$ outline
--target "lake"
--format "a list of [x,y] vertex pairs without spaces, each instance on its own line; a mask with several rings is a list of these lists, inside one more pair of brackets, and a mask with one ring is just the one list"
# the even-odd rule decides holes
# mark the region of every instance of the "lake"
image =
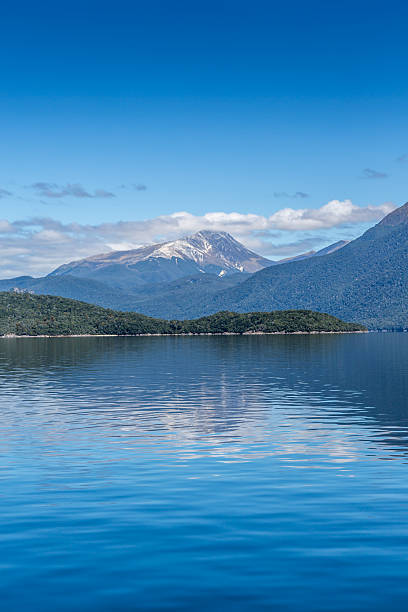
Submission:
[[133,610],[222,611],[378,611],[407,609],[408,589],[408,334],[372,334],[305,336],[0,339],[0,544],[0,598],[4,611]]

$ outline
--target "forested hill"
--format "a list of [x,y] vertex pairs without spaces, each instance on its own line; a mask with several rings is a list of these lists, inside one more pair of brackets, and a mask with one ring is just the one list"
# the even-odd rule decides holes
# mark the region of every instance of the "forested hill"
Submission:
[[257,310],[288,309],[311,309],[330,313],[349,321],[359,321],[371,328],[408,328],[408,207],[407,203],[388,215],[379,223],[339,250],[331,254],[266,268],[252,275],[241,284],[218,293],[205,303],[197,302],[195,310],[189,311],[189,316],[198,316],[226,309],[241,312]]
[[151,318],[137,313],[114,311],[74,300],[52,296],[40,296],[27,293],[3,292],[0,295],[0,336],[11,335],[23,336],[95,335],[120,335],[163,334],[176,335],[183,334],[262,333],[284,332],[288,333],[301,332],[341,332],[364,331],[364,327],[358,324],[346,323],[330,315],[305,310],[246,313],[220,312],[213,315],[194,320],[178,321],[169,321]]

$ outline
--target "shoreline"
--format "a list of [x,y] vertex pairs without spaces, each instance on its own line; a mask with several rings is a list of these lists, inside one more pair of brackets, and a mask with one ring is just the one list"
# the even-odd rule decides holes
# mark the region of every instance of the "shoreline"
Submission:
[[0,337],[0,339],[16,339],[23,338],[27,339],[44,338],[79,338],[134,337],[189,337],[212,336],[242,336],[287,335],[316,335],[339,334],[364,334],[369,333],[369,330],[357,330],[353,331],[302,331],[288,332],[282,331],[272,332],[250,331],[240,333],[238,332],[218,332],[196,333],[167,334],[161,333],[123,334],[84,334],[52,335],[28,335],[6,334]]

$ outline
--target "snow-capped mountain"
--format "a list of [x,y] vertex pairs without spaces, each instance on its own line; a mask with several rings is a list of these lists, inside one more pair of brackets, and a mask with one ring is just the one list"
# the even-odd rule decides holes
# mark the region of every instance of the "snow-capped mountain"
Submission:
[[149,284],[174,280],[199,273],[210,273],[222,276],[234,273],[252,273],[275,263],[252,252],[226,232],[217,232],[202,230],[191,236],[173,241],[156,244],[125,251],[113,251],[66,264],[53,271],[49,276],[58,276],[67,275],[101,281],[116,287],[133,287]]

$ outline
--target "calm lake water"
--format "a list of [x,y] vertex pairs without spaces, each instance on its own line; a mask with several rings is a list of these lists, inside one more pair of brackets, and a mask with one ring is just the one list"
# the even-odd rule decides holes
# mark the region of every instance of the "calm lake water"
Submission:
[[408,603],[408,334],[369,334],[361,335],[230,337],[0,339],[0,546],[0,600],[4,611],[128,610],[341,611],[407,610]]

